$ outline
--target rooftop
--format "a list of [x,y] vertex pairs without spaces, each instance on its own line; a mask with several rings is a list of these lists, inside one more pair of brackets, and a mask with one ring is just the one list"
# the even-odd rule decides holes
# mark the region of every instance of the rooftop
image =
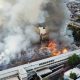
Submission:
[[6,79],[7,80],[19,80],[19,78],[17,77],[14,77]]
[[69,77],[71,72],[73,73],[77,73],[76,74],[78,78],[80,75],[80,69],[78,68],[75,68],[71,69],[63,74]]
[[80,64],[76,66],[78,67],[76,68],[79,68],[80,70]]

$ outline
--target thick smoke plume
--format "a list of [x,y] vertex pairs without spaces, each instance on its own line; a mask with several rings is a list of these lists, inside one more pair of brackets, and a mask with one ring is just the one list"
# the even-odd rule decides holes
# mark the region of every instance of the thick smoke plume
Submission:
[[[68,20],[66,16],[65,17],[65,13],[62,8],[64,6],[61,0],[0,0],[0,64],[4,63],[7,64],[11,61],[9,60],[15,59],[17,53],[19,56],[19,53],[23,50],[27,51],[26,50],[26,48],[30,47],[32,44],[38,42],[40,40],[40,36],[39,35],[35,30],[35,25],[39,23],[43,23],[46,24],[50,33],[49,35],[50,39],[54,39],[54,40],[58,41],[58,40],[63,42],[64,40],[66,43],[67,44],[67,42],[71,41],[68,45],[69,45],[73,42],[73,38],[72,41],[68,39],[68,37],[64,35],[66,35],[66,27],[68,26],[64,26],[64,22],[65,24],[67,19]],[[65,38],[65,36],[66,37],[66,41]],[[64,31],[63,33],[61,32]],[[30,57],[30,54],[29,55]]]
[[[45,23],[48,27],[49,33],[50,31],[49,37],[54,40],[58,42],[56,43],[63,43],[63,45],[61,46],[68,47],[72,47],[71,44],[73,44],[74,40],[73,36],[72,35],[72,31],[67,30],[67,25],[69,24],[70,20],[70,11],[68,9],[66,3],[67,5],[67,1],[65,4],[65,0],[51,0],[44,9],[45,10],[48,12],[48,17],[46,17]],[[68,2],[71,0],[67,0]]]
[[39,41],[39,36],[35,31],[34,25],[42,21],[39,19],[43,17],[43,15],[39,15],[44,13],[44,11],[43,13],[42,8],[41,6],[46,4],[46,0],[0,0],[0,63],[4,63],[8,64],[10,60],[10,59],[14,59],[16,55],[16,53],[18,53],[22,50],[24,50],[31,45],[31,44]]

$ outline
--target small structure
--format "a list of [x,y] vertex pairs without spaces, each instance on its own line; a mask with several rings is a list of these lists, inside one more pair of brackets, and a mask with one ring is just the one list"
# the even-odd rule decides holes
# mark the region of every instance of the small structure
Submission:
[[48,40],[48,36],[49,38],[48,34],[49,36],[48,31],[48,30],[46,26],[47,25],[39,24],[38,26],[40,37],[41,40],[44,41]]
[[20,67],[18,71],[20,79],[23,80],[27,80],[27,74],[26,70],[22,67]]
[[50,73],[53,71],[47,68],[42,70],[37,71],[37,73],[39,76]]
[[32,71],[28,73],[28,79],[26,80],[42,80],[40,78],[35,71]]
[[70,78],[70,73],[75,73],[77,75],[77,79],[75,80],[80,80],[80,63],[78,66],[72,69],[71,69],[64,73],[64,79],[72,80],[74,80]]

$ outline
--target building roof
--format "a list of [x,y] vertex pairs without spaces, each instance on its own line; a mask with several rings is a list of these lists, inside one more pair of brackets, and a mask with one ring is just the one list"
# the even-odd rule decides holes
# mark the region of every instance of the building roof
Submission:
[[76,67],[76,68],[71,69],[64,73],[64,75],[69,77],[71,72],[73,73],[77,73],[76,74],[78,78],[80,75],[80,69]]
[[17,77],[13,77],[6,79],[7,80],[19,80],[19,78]]
[[43,75],[51,72],[53,71],[49,69],[45,69],[37,72],[38,75]]
[[75,80],[80,80],[80,78],[79,78]]

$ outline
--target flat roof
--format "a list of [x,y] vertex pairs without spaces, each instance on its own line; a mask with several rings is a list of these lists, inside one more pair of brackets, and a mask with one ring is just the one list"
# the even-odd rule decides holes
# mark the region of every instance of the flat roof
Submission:
[[13,77],[6,79],[7,80],[19,80],[19,78],[17,77]]
[[41,71],[36,72],[38,73],[36,74],[41,75],[52,72],[53,71],[49,69],[45,69]]
[[80,75],[80,69],[76,67],[76,68],[71,69],[64,73],[64,75],[69,77],[71,72],[73,73],[77,73],[76,74],[78,78]]

